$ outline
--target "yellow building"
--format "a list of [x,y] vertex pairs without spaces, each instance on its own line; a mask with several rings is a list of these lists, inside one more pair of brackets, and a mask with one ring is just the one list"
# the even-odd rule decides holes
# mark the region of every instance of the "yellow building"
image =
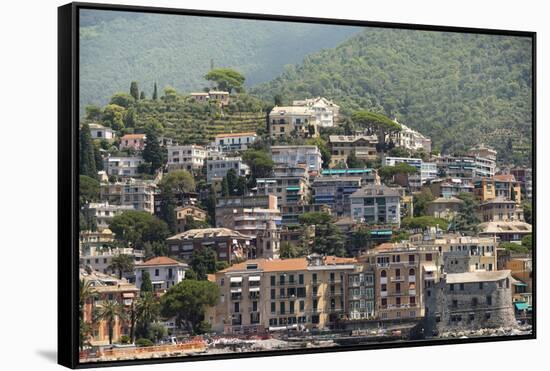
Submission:
[[346,274],[355,271],[355,259],[329,256],[312,255],[306,258],[268,260],[264,259],[250,260],[234,265],[209,277],[219,285],[221,296],[217,306],[209,309],[205,319],[210,322],[214,331],[229,334],[249,334],[293,328],[300,329],[321,329],[330,328],[343,316],[346,305]]

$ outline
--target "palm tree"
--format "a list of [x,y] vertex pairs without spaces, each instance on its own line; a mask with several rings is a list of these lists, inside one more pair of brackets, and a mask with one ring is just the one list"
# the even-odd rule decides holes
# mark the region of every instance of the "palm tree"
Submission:
[[136,320],[138,324],[138,330],[141,337],[147,337],[149,330],[149,324],[157,320],[160,313],[160,305],[158,301],[151,292],[146,292],[142,293],[142,297],[137,300],[136,307]]
[[123,279],[122,278],[123,273],[128,272],[132,272],[134,269],[134,260],[132,256],[127,254],[119,254],[113,258],[111,263],[108,268],[109,269],[118,271],[119,279]]
[[107,324],[108,330],[109,344],[112,344],[114,327],[116,323],[117,319],[122,320],[126,319],[127,314],[122,305],[118,301],[114,300],[105,300],[101,305],[98,311],[96,316],[96,320],[104,320]]
[[95,298],[97,295],[90,281],[87,281],[83,279],[79,279],[79,315],[80,319],[79,324],[79,345],[81,349],[88,343],[88,338],[92,331],[93,315],[92,318],[92,323],[86,322],[84,318],[85,306],[87,302],[91,299]]

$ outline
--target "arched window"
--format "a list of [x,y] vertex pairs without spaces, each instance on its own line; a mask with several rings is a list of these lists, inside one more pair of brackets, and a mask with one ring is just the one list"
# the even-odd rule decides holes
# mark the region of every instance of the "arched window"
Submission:
[[388,275],[387,274],[385,270],[382,270],[381,273],[381,277],[384,278]]
[[412,276],[416,275],[415,274],[415,270],[411,268],[409,271],[409,275]]

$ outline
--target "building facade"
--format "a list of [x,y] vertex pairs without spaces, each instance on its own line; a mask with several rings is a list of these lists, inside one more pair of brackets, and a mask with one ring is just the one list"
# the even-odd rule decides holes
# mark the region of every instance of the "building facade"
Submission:
[[141,156],[124,157],[122,156],[110,156],[104,160],[104,168],[108,175],[121,176],[129,177],[139,175],[139,166],[145,162]]
[[376,136],[356,135],[329,135],[329,143],[331,150],[331,158],[330,167],[332,168],[338,165],[346,165],[348,157],[353,153],[359,159],[367,161],[376,159],[378,155],[376,147],[378,140]]
[[206,162],[207,170],[207,182],[212,183],[216,179],[220,179],[226,176],[228,171],[231,169],[235,170],[237,176],[243,177],[250,174],[250,169],[248,165],[244,163],[241,157],[227,157],[224,155],[212,155],[208,157]]
[[214,144],[220,151],[225,152],[243,151],[247,149],[255,142],[257,138],[257,134],[254,132],[244,132],[240,133],[234,133],[220,134],[216,135],[215,139]]
[[275,164],[284,164],[290,166],[298,167],[301,165],[305,165],[307,171],[309,172],[313,171],[318,172],[322,169],[322,158],[321,153],[318,147],[314,145],[286,145],[284,146],[271,146],[271,155],[272,159]]
[[311,107],[275,106],[269,114],[269,130],[271,138],[278,139],[290,136],[296,136],[305,138],[318,136],[318,129],[317,114]]
[[153,287],[153,291],[158,292],[164,292],[173,286],[185,279],[185,271],[188,267],[187,265],[171,258],[160,256],[135,265],[136,287],[140,288],[143,281],[143,273],[148,272]]
[[175,146],[167,146],[167,154],[168,152],[167,164],[168,172],[180,170],[185,170],[190,171],[195,170],[199,170],[204,166],[207,156],[206,148],[198,145],[189,145]]
[[325,204],[332,208],[332,214],[338,217],[351,215],[350,196],[359,189],[361,188],[362,180],[360,177],[341,177],[343,178],[327,177],[322,176],[315,178],[311,185],[313,193],[313,199],[315,204]]
[[356,191],[350,195],[351,211],[351,215],[354,220],[363,222],[369,224],[393,224],[400,227],[400,194],[398,190],[382,185],[378,186],[377,185],[366,186]]
[[143,181],[131,179],[126,182],[104,183],[100,185],[100,197],[103,201],[107,201],[109,204],[116,205],[130,206],[139,211],[146,211],[153,214],[155,210],[154,199],[157,188],[153,181]]

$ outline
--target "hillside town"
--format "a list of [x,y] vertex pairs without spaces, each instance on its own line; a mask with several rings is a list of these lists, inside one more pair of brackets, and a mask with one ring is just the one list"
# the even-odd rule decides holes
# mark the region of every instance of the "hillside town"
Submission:
[[[141,129],[119,129],[89,115],[80,126],[80,362],[340,346],[409,340],[509,336],[530,333],[532,321],[532,216],[533,176],[531,167],[500,162],[497,151],[473,138],[471,147],[460,153],[446,153],[433,147],[430,135],[413,130],[414,124],[365,110],[342,114],[339,104],[326,97],[307,97],[271,106],[254,131],[222,130],[205,141],[182,140],[168,135],[153,122]],[[184,98],[192,107],[210,107],[223,115],[236,97],[232,90],[218,86],[212,90],[188,93]],[[131,97],[143,100],[132,86]]]

